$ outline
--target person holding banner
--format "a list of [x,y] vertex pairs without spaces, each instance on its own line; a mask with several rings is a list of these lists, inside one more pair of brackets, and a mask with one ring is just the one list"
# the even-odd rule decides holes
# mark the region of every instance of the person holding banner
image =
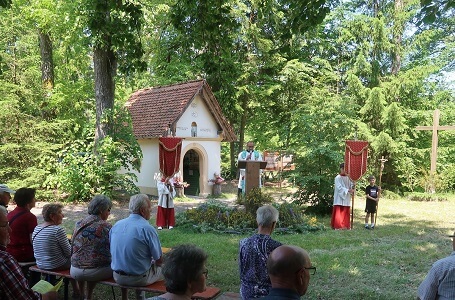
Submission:
[[172,229],[175,225],[174,199],[175,195],[174,180],[173,178],[167,178],[167,179],[163,177],[157,185],[159,197],[158,202],[158,208],[156,221],[157,229],[160,230],[164,228]]
[[350,216],[351,197],[354,193],[354,184],[350,178],[347,175],[345,171],[345,165],[343,162],[340,166],[340,173],[335,177],[334,188],[334,195],[332,216],[331,221],[331,225],[332,229],[351,229]]

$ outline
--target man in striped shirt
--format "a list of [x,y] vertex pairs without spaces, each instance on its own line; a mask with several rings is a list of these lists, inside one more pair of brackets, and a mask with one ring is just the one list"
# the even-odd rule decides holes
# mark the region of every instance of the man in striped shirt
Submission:
[[448,237],[453,237],[453,250],[450,256],[439,260],[435,262],[424,280],[420,285],[418,289],[418,299],[423,300],[444,300],[455,299],[455,231],[454,234]]

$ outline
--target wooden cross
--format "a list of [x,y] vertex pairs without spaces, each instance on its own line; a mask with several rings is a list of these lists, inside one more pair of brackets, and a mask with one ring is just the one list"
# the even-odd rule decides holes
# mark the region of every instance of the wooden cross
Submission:
[[433,119],[433,125],[431,126],[418,126],[417,125],[416,130],[432,130],[432,143],[431,162],[431,166],[430,170],[432,174],[436,173],[437,148],[438,142],[438,130],[455,130],[455,126],[439,126],[440,109],[436,109],[434,112]]

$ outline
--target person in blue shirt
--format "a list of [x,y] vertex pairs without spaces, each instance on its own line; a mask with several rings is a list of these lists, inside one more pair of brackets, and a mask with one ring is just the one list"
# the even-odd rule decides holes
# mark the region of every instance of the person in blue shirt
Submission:
[[[129,204],[130,216],[115,223],[110,232],[110,250],[112,258],[111,267],[113,271],[113,278],[119,285],[130,286],[145,286],[163,279],[161,266],[162,262],[162,253],[160,241],[156,230],[149,222],[151,214],[152,205],[148,196],[144,194],[138,194],[131,196]],[[144,299],[144,293],[140,291],[136,291],[136,295],[137,299]]]

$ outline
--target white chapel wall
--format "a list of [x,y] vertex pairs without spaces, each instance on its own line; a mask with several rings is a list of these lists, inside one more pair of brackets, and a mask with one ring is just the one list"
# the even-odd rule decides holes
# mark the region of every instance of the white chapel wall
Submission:
[[217,138],[218,134],[217,132],[218,128],[217,124],[212,114],[206,105],[204,101],[198,94],[192,101],[186,110],[178,121],[176,125],[176,136],[181,137],[192,137],[191,132],[191,126],[194,121],[197,125],[197,137],[206,138]]

